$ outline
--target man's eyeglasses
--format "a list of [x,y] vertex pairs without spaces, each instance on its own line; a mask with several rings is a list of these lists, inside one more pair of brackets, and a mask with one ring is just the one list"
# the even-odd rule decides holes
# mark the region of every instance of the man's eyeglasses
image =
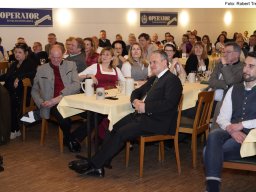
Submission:
[[165,52],[174,52],[174,50],[165,50]]

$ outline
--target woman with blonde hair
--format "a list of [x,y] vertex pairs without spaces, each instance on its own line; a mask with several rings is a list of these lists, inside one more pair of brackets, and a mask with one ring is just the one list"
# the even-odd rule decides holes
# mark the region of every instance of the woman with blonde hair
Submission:
[[119,68],[115,67],[113,64],[114,50],[110,47],[106,47],[104,48],[103,48],[100,54],[99,62],[94,64],[90,66],[80,73],[79,74],[80,79],[88,78],[92,78],[96,88],[99,87],[103,87],[106,89],[115,88],[116,84],[118,80],[124,81],[125,79],[122,74],[122,73]]
[[139,43],[134,43],[130,48],[128,55],[128,59],[127,60],[123,65],[121,70],[125,78],[132,78],[136,81],[141,80],[146,80],[149,75],[150,77],[150,69],[149,65],[146,61],[143,56],[143,50]]
[[196,42],[193,47],[189,56],[189,57],[186,62],[185,70],[187,74],[191,73],[192,72],[200,72],[207,71],[208,69],[209,61],[206,48],[205,47],[202,42]]

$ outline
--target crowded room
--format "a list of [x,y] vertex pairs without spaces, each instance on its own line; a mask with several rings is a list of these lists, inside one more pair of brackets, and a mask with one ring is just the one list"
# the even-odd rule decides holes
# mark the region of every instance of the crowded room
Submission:
[[203,191],[212,192],[256,192],[256,36],[255,9],[179,8],[133,8],[53,8],[49,9],[39,8],[8,9],[0,8],[0,173],[0,191],[22,192],[95,191],[135,191],[146,192],[150,191],[193,192]]

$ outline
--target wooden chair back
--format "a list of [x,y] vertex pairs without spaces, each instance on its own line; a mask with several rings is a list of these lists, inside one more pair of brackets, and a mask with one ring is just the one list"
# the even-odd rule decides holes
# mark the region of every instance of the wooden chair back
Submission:
[[198,107],[196,113],[195,120],[193,126],[193,131],[194,131],[199,134],[209,129],[209,127],[211,115],[213,105],[214,97],[214,93],[213,91],[209,91],[207,92],[200,92],[198,96],[198,103],[199,101]]
[[[140,161],[140,165],[139,176],[142,177],[143,175],[144,159],[145,143],[150,142],[159,142],[159,161],[161,161],[161,163],[164,159],[164,141],[167,140],[174,140],[174,144],[176,160],[178,172],[180,175],[181,171],[180,158],[179,154],[178,137],[180,124],[182,107],[183,99],[183,95],[182,95],[179,102],[178,109],[177,123],[176,128],[175,135],[158,135],[142,136],[139,138],[140,152],[140,158],[139,156]],[[128,167],[129,160],[130,142],[131,141],[127,141],[126,144],[126,167]]]
[[[32,88],[32,86],[31,82],[29,78],[26,78],[22,80],[23,86],[23,94],[22,109],[22,113],[23,115],[31,111],[36,110],[36,106],[31,95],[30,96],[29,102],[27,97],[29,96],[28,93],[29,88]],[[26,127],[23,123],[22,127],[23,137],[23,141],[25,141],[26,137]],[[27,103],[28,102],[30,103]]]
[[7,61],[4,61],[0,62],[0,75],[5,74],[7,72],[8,66],[8,62]]
[[196,168],[197,154],[197,135],[200,134],[205,133],[205,135],[206,139],[207,139],[209,132],[210,119],[211,115],[214,98],[214,93],[213,91],[209,91],[207,92],[200,92],[198,95],[198,104],[196,112],[195,118],[192,125],[187,127],[182,125],[180,126],[179,131],[180,133],[184,133],[191,134],[192,136],[191,148],[192,150],[192,163],[194,168]]

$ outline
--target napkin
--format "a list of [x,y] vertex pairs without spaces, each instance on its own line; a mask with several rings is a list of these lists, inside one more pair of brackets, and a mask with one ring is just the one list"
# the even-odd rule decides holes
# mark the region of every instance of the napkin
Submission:
[[256,128],[255,128],[249,132],[241,146],[240,153],[240,154],[242,158],[245,157],[256,155]]

